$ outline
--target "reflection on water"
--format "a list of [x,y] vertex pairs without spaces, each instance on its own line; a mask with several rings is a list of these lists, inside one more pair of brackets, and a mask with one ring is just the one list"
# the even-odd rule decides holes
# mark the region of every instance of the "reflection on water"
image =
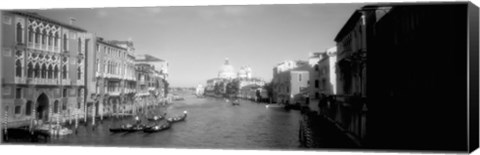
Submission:
[[167,110],[168,116],[181,115],[185,109],[188,111],[188,116],[185,122],[180,122],[175,124],[168,130],[156,133],[146,134],[142,132],[132,133],[117,133],[113,134],[108,131],[109,127],[117,127],[124,123],[132,122],[131,118],[119,119],[111,118],[98,125],[93,131],[91,126],[79,128],[78,133],[76,134],[58,138],[53,138],[49,143],[75,145],[127,146],[164,147],[189,148],[227,148],[250,149],[293,149],[298,148],[298,132],[300,115],[298,111],[286,111],[278,109],[266,108],[265,104],[259,104],[246,101],[242,101],[240,106],[233,106],[221,99],[207,98],[197,98],[193,97],[185,97],[185,100],[173,104]]

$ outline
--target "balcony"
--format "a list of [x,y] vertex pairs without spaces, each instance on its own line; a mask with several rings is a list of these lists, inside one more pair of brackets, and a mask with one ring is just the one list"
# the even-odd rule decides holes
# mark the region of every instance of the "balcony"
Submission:
[[84,81],[82,78],[81,80],[77,80],[76,83],[76,85],[81,86],[85,85],[84,82]]
[[69,79],[62,79],[61,81],[61,85],[71,85],[71,80]]
[[34,44],[34,48],[37,49],[41,50],[40,45],[41,44]]
[[108,92],[109,96],[119,96],[120,95],[120,91],[110,91]]
[[25,79],[26,83],[25,81],[26,84],[37,85],[58,85],[60,84],[59,80],[55,79],[50,79],[34,78],[27,78]]
[[15,77],[15,84],[25,84],[26,82],[27,81],[25,77]]
[[28,48],[34,48],[34,43],[32,42],[28,42],[27,45]]

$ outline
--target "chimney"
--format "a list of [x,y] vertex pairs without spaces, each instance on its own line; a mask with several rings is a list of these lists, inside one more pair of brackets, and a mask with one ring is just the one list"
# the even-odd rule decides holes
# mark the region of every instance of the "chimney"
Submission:
[[73,17],[70,17],[69,19],[69,23],[70,25],[74,25],[74,22],[77,20]]

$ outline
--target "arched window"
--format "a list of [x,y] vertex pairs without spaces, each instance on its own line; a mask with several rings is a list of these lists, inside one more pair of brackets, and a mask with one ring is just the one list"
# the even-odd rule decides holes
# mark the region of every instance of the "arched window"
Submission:
[[38,26],[35,32],[35,43],[39,43],[41,35],[41,31],[39,27]]
[[78,79],[81,79],[81,67],[79,66],[78,65],[77,70]]
[[16,27],[16,31],[17,43],[23,43],[23,31],[21,23],[17,23]]
[[64,51],[67,51],[67,42],[68,44],[67,40],[67,36],[65,33],[63,36],[63,47]]
[[22,64],[20,60],[17,60],[15,66],[16,64],[16,77],[22,77]]
[[53,69],[52,65],[49,65],[48,68],[48,79],[52,79]]
[[25,111],[25,115],[30,116],[32,112],[32,103],[33,105],[32,101],[28,100],[30,101],[27,101]]
[[28,31],[29,31],[28,36],[28,40],[29,42],[33,42],[34,34],[34,30],[32,26],[29,26]]
[[43,64],[41,70],[41,76],[42,78],[46,78],[47,70],[47,68],[45,64]]
[[62,109],[63,111],[67,110],[67,103],[65,99],[64,102],[62,104]]
[[32,78],[33,76],[33,64],[30,62],[29,62],[27,70],[27,76],[28,78]]
[[34,72],[35,74],[35,78],[39,78],[40,76],[40,65],[37,63],[35,66]]
[[59,33],[58,31],[56,34],[55,32],[54,41],[54,47],[58,47],[58,42],[59,36],[58,32]]
[[78,49],[79,53],[82,53],[81,49],[81,45],[82,43],[81,38],[78,38]]
[[53,32],[50,32],[48,36],[48,46],[52,46],[52,45],[54,38]]
[[59,70],[58,71],[58,66],[55,66],[54,70],[54,74],[52,75],[54,75],[54,79],[57,79],[58,78],[58,74]]
[[45,45],[46,45],[48,38],[48,34],[46,30],[47,29],[44,29],[42,35],[42,44]]
[[62,78],[65,79],[67,78],[67,69],[66,65],[63,65],[62,70]]
[[58,113],[58,109],[59,111],[58,106],[58,101],[57,99],[54,103],[54,113]]

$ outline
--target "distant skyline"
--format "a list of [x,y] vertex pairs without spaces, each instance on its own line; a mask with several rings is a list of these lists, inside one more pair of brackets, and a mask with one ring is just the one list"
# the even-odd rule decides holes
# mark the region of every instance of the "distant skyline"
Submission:
[[73,16],[76,20],[75,25],[95,34],[107,40],[124,40],[133,39],[137,54],[149,54],[169,62],[169,82],[172,87],[190,87],[205,83],[207,79],[216,77],[227,56],[236,71],[242,66],[250,66],[254,77],[258,77],[269,82],[272,77],[272,70],[275,65],[285,60],[306,60],[309,52],[316,52],[323,51],[335,45],[334,37],[346,22],[355,9],[362,7],[364,3],[352,4],[293,4],[259,5],[217,6],[189,6],[118,8],[64,9],[34,10],[28,10],[64,23],[68,23],[68,19]]

